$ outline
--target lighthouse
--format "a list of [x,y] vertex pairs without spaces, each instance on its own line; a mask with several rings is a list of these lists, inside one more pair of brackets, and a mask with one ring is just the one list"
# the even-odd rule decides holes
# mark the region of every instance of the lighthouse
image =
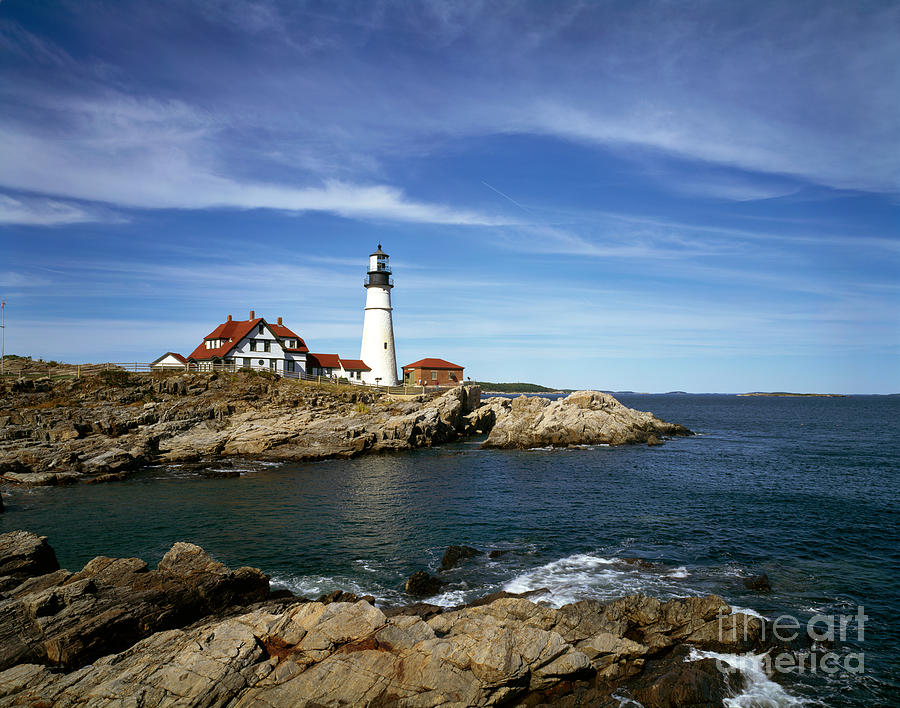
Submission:
[[395,349],[392,321],[391,292],[393,281],[388,263],[388,255],[382,251],[380,243],[377,250],[370,255],[369,267],[364,284],[366,291],[366,301],[360,358],[371,370],[363,373],[363,380],[367,383],[388,386],[398,385]]

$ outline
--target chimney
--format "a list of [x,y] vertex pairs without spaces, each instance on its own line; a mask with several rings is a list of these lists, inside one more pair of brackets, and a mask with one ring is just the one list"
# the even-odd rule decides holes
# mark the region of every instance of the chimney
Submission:
[[251,320],[255,319],[255,312],[254,310],[250,310],[250,312],[249,319]]
[[232,321],[232,315],[228,314],[230,315],[227,315],[227,321],[230,322]]
[[278,317],[277,320],[277,324],[278,326],[282,326],[283,322],[282,317]]

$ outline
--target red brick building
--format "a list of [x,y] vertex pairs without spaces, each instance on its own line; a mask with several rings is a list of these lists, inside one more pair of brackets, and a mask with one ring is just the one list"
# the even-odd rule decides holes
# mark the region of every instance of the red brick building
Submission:
[[403,383],[409,385],[434,386],[452,386],[461,384],[463,380],[463,367],[439,358],[425,358],[403,367]]

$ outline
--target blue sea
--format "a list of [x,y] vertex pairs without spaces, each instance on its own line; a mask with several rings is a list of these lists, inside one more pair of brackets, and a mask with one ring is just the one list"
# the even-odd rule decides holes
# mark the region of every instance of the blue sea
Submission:
[[[96,555],[137,556],[155,564],[175,540],[193,541],[230,566],[253,565],[271,574],[273,582],[310,598],[335,589],[374,595],[380,604],[404,604],[403,584],[412,571],[436,571],[445,547],[454,543],[507,552],[501,558],[474,558],[443,574],[449,583],[433,602],[453,605],[496,590],[549,589],[544,599],[556,606],[583,598],[609,599],[635,592],[666,598],[716,592],[733,605],[772,619],[787,614],[805,623],[819,615],[846,624],[846,638],[829,648],[833,659],[827,666],[767,676],[756,671],[765,658],[748,657],[751,678],[733,705],[785,705],[864,706],[897,705],[900,694],[900,650],[892,629],[900,616],[898,515],[900,486],[900,397],[794,398],[619,394],[622,403],[690,427],[698,436],[667,441],[665,445],[517,451],[480,450],[476,439],[427,450],[306,464],[275,464],[241,460],[211,465],[243,470],[239,478],[207,479],[188,466],[151,467],[120,483],[37,489],[3,488],[8,511],[0,516],[0,530],[24,528],[49,537],[63,566],[75,570]],[[743,580],[762,572],[770,577],[772,593],[748,591]],[[647,560],[649,567],[622,562],[625,557]]]

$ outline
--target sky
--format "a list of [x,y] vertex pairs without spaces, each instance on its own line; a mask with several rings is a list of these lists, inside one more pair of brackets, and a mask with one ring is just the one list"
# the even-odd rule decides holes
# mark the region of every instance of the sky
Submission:
[[534,382],[556,387],[646,391],[895,393],[900,385],[900,3],[863,0],[524,2],[507,1],[338,2],[198,0],[0,1],[0,296],[6,302],[5,352],[70,362],[151,361],[168,350],[188,354],[227,316],[282,318],[315,351],[359,357],[368,255],[379,242],[391,257],[398,366],[432,355],[465,366],[465,375],[477,380]]

